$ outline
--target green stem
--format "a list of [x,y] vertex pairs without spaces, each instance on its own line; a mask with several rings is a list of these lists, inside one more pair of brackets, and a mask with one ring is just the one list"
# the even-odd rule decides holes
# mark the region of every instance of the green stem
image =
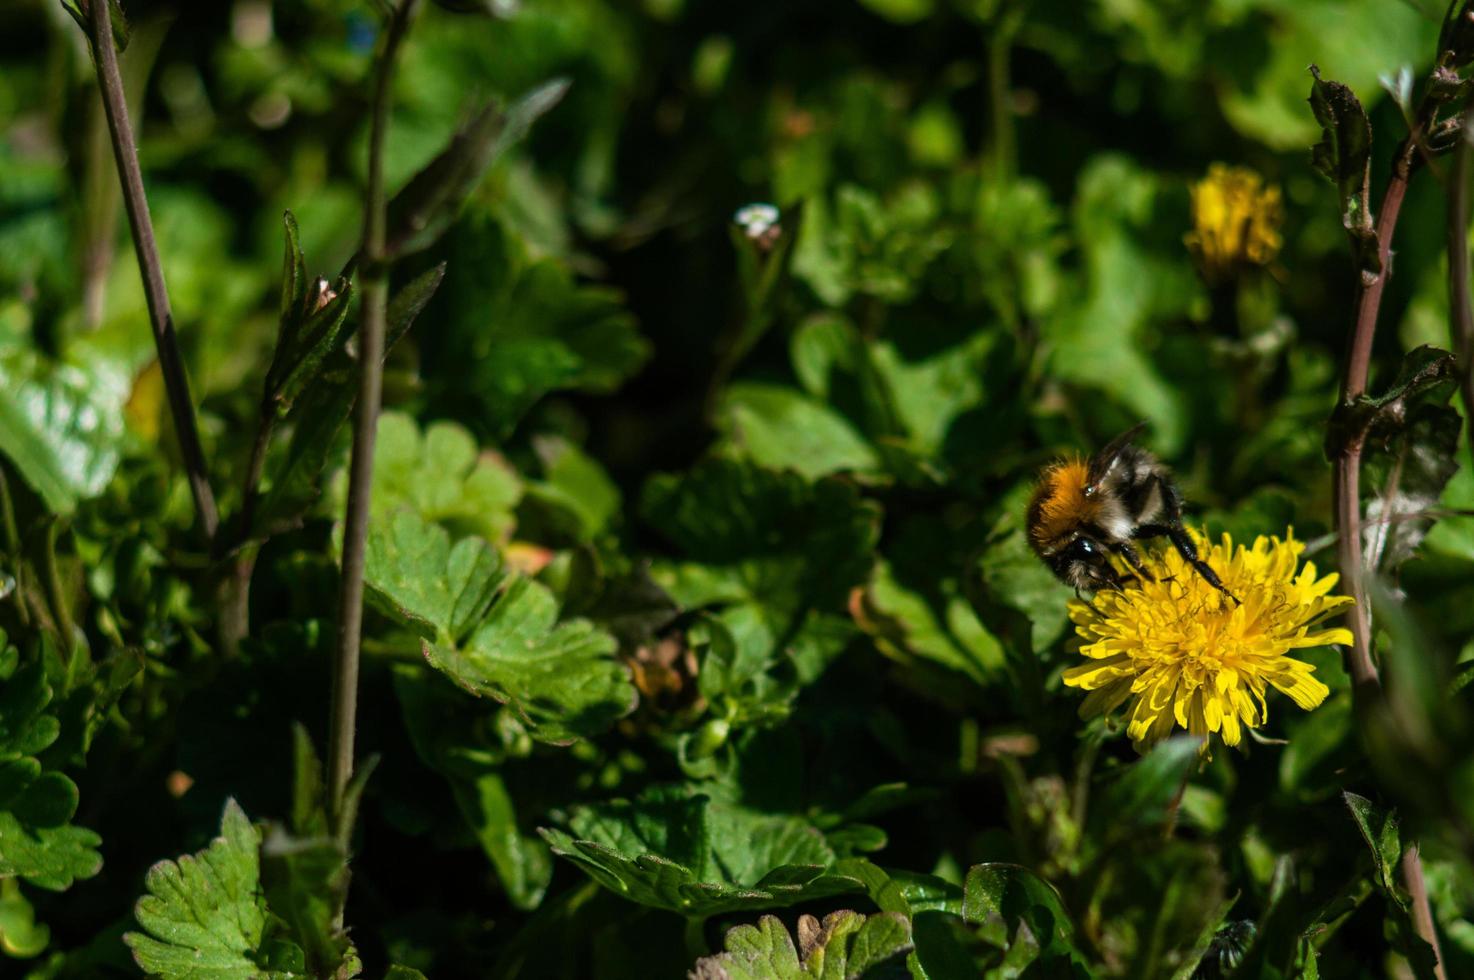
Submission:
[[329,739],[329,786],[331,815],[338,820],[353,770],[366,548],[377,421],[381,400],[383,355],[388,297],[388,274],[385,250],[387,201],[384,183],[383,158],[395,62],[405,36],[419,8],[421,0],[403,0],[393,12],[374,66],[372,114],[361,272],[363,302],[358,357],[359,383],[346,513]]
[[26,600],[23,551],[8,481],[3,469],[0,469],[0,516],[3,516],[3,531],[5,538],[7,552],[13,563],[15,604],[18,618],[22,627],[30,627],[30,615]]
[[57,557],[57,544],[62,520],[58,518],[48,523],[43,554],[43,572],[51,610],[61,637],[63,652],[68,655],[68,661],[75,644],[75,627],[69,604],[66,597]]

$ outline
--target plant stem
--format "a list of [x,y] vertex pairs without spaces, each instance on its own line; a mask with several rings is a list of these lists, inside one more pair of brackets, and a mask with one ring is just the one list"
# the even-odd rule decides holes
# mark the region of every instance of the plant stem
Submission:
[[341,814],[344,793],[352,776],[359,668],[364,571],[377,421],[381,401],[382,367],[388,296],[388,281],[385,251],[386,215],[383,156],[395,59],[421,0],[402,0],[391,15],[381,50],[375,59],[367,188],[361,270],[363,303],[358,355],[360,383],[355,412],[354,433],[345,521],[339,611],[330,726],[329,765],[330,812],[335,823]]
[[162,375],[196,511],[207,540],[213,541],[218,528],[218,512],[208,478],[205,456],[199,438],[187,377],[176,337],[170,304],[138,161],[136,140],[130,121],[114,43],[109,0],[92,0],[86,3],[92,28],[90,39],[128,218],[132,232]]
[[7,477],[0,467],[0,514],[3,518],[3,532],[5,537],[6,549],[14,566],[14,593],[17,617],[22,627],[30,627],[30,614],[27,606],[23,551]]
[[61,518],[53,518],[47,528],[42,556],[46,590],[57,630],[61,636],[62,651],[69,659],[75,645],[75,628],[60,571],[57,555],[57,543],[61,522]]
[[[1358,435],[1340,448],[1334,460],[1334,482],[1339,565],[1342,579],[1355,603],[1347,610],[1353,641],[1347,652],[1347,663],[1354,682],[1354,696],[1359,708],[1382,696],[1380,678],[1372,656],[1372,641],[1361,530],[1360,472],[1364,435]],[[1342,401],[1347,404],[1365,393],[1375,332],[1384,288],[1390,273],[1391,245],[1414,161],[1415,147],[1411,138],[1400,146],[1394,158],[1393,172],[1377,216],[1376,230],[1380,271],[1371,281],[1362,280],[1357,298],[1354,327],[1342,385]],[[1405,851],[1400,865],[1405,885],[1412,900],[1412,919],[1417,932],[1432,948],[1435,959],[1434,975],[1440,980],[1447,978],[1424,881],[1420,856],[1415,844]]]
[[1469,450],[1474,455],[1474,301],[1471,297],[1471,265],[1468,244],[1468,228],[1470,220],[1469,186],[1471,175],[1471,156],[1470,139],[1474,132],[1474,110],[1470,110],[1463,118],[1448,187],[1447,242],[1450,300],[1450,324],[1453,346],[1458,356],[1461,394],[1469,433]]
[[[1360,489],[1360,467],[1364,439],[1358,436],[1340,448],[1334,461],[1336,513],[1339,564],[1342,578],[1355,602],[1348,613],[1353,640],[1347,655],[1349,672],[1362,697],[1379,687],[1379,676],[1371,654],[1370,621],[1365,583],[1361,538]],[[1342,385],[1342,401],[1347,404],[1366,392],[1371,353],[1382,296],[1390,271],[1391,243],[1410,176],[1413,147],[1406,141],[1396,154],[1392,177],[1383,198],[1376,225],[1380,271],[1369,281],[1362,280],[1357,298],[1354,327]]]

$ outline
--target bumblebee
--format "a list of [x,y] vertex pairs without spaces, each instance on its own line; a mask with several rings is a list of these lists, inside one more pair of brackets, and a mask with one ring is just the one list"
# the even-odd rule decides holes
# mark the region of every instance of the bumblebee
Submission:
[[1237,602],[1211,567],[1199,557],[1194,541],[1182,524],[1183,499],[1167,468],[1152,454],[1132,443],[1145,426],[1141,423],[1111,441],[1088,460],[1064,459],[1046,468],[1032,496],[1027,514],[1028,539],[1035,552],[1059,579],[1079,592],[1122,588],[1122,577],[1109,558],[1117,554],[1143,580],[1153,579],[1133,545],[1133,541],[1165,536],[1186,562],[1211,585]]

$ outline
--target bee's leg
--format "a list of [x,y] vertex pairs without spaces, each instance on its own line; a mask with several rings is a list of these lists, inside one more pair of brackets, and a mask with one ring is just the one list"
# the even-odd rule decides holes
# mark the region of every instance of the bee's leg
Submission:
[[1114,550],[1126,561],[1138,578],[1144,581],[1156,581],[1155,576],[1146,568],[1139,555],[1129,542],[1122,541]]
[[1208,583],[1238,604],[1242,604],[1238,597],[1228,590],[1214,570],[1199,555],[1191,535],[1179,524],[1172,525],[1166,524],[1144,525],[1137,529],[1134,537],[1143,538],[1166,536],[1183,559]]

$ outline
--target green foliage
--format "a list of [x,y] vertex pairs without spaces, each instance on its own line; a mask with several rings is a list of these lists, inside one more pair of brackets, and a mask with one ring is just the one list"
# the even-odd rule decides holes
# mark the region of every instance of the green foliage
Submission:
[[580,808],[571,815],[572,835],[552,828],[541,831],[555,853],[573,862],[597,882],[634,902],[696,918],[732,912],[787,906],[860,889],[858,880],[830,872],[837,855],[819,831],[799,818],[767,815],[675,787],[651,791],[637,800]]
[[257,955],[267,924],[266,904],[260,893],[260,835],[233,799],[226,804],[219,835],[203,852],[160,862],[150,869],[146,881],[147,895],[139,899],[134,914],[146,933],[129,933],[124,937],[140,967],[148,973],[173,980],[195,977],[246,978],[258,971]]
[[799,919],[799,949],[780,920],[770,915],[761,917],[757,926],[738,926],[729,931],[725,940],[726,952],[698,960],[691,974],[699,980],[802,980],[806,978],[832,978],[906,976],[897,963],[887,964],[911,949],[910,926],[905,917],[891,912],[870,916],[843,909],[827,915],[822,922],[807,914]]
[[505,570],[496,552],[480,538],[464,538],[452,546],[448,532],[403,509],[387,517],[370,531],[366,579],[378,602],[394,617],[421,632],[424,658],[466,691],[511,705],[535,737],[552,743],[600,733],[633,708],[634,695],[625,668],[612,658],[615,640],[583,619],[560,620],[557,600],[545,585]]
[[[79,880],[93,877],[101,870],[103,859],[98,849],[102,839],[92,830],[72,824],[80,801],[77,785],[66,775],[36,758],[57,743],[63,731],[43,665],[39,661],[17,667],[18,653],[0,633],[1,665],[9,675],[0,688],[0,878],[18,878],[44,889],[63,892]],[[19,925],[11,929],[21,934],[30,933],[30,927]]]
[[[1463,389],[1469,360],[1446,260],[1474,58],[1470,2],[1215,0],[1181,3],[893,0],[710,7],[684,0],[443,0],[416,4],[388,88],[383,255],[363,251],[373,68],[401,1],[133,5],[110,3],[153,226],[222,531],[208,538],[186,481],[78,2],[0,4],[0,733],[0,951],[3,977],[350,977],[1165,978],[1433,975],[1411,863],[1419,855],[1447,976],[1474,975],[1474,490]],[[1382,696],[1352,684],[1338,647],[1292,648],[1330,692],[1308,712],[1269,686],[1249,695],[1262,720],[1235,748],[1180,731],[1139,755],[1117,717],[1082,717],[1075,595],[1035,553],[1026,512],[1041,467],[1095,449],[1135,424],[1183,492],[1186,525],[1245,543],[1291,530],[1320,577],[1342,569],[1328,459],[1361,448],[1362,554]],[[372,478],[353,778],[339,795],[330,710],[367,281],[384,274],[390,300]],[[1342,398],[1348,332],[1374,278],[1381,302],[1365,393]],[[1391,241],[1375,238],[1391,169],[1407,163],[1409,180]],[[1216,199],[1209,168],[1262,188]]]

